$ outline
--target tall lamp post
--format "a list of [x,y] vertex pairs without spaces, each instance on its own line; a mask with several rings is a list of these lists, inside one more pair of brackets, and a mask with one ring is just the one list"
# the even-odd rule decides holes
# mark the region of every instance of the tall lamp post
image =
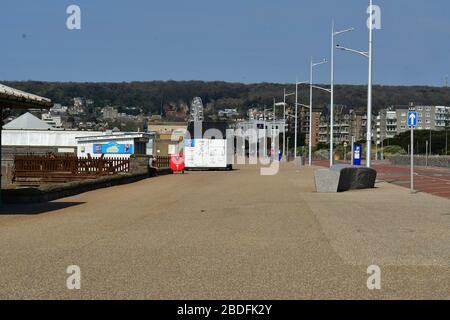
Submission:
[[333,133],[331,134],[330,139],[330,168],[333,164],[334,143],[334,74],[334,64],[335,42],[335,37],[341,34],[349,32],[354,31],[354,28],[350,28],[345,30],[339,31],[335,31],[334,19],[332,23],[331,44],[331,91],[330,114],[330,126]]
[[276,100],[274,97],[273,102],[273,120],[276,121]]
[[314,83],[313,78],[313,69],[314,67],[328,63],[329,62],[325,59],[324,58],[321,62],[315,63],[313,62],[313,58],[311,56],[310,69],[310,107],[309,128],[309,166],[312,166],[312,119],[313,99],[313,88],[315,87],[313,83]]
[[298,100],[298,86],[303,84],[307,84],[308,82],[309,81],[300,82],[296,81],[295,102],[295,132],[294,145],[295,143],[294,150],[294,159],[297,159],[297,154],[298,136],[298,105],[299,107]]
[[287,160],[286,153],[286,131],[287,133],[286,126],[287,128],[286,121],[287,120],[286,113],[286,98],[290,96],[292,96],[296,94],[295,92],[290,93],[286,93],[286,89],[284,89],[284,98],[283,102],[284,110],[284,119],[283,138],[283,158]]
[[369,30],[369,48],[368,52],[359,51],[347,48],[337,45],[336,48],[341,50],[350,52],[358,54],[368,58],[369,62],[368,67],[368,87],[367,110],[367,131],[366,138],[367,142],[366,151],[366,166],[370,168],[371,166],[371,155],[372,133],[372,84],[373,48],[373,28],[374,30],[373,21],[373,0],[370,0],[370,8],[369,6],[370,15],[369,19],[370,23]]
[[[368,89],[367,112],[367,126],[366,124],[367,129],[366,138],[367,142],[366,151],[366,165],[369,169],[371,166],[371,155],[372,133],[372,74],[371,70],[373,65],[369,62],[369,80]],[[345,51],[358,54],[363,56],[367,58],[371,61],[371,54],[367,52],[360,51],[343,47],[339,45],[336,45],[336,48]]]
[[[276,100],[274,97],[273,111],[274,109],[274,122],[276,118],[276,107],[280,107],[283,106],[284,108],[284,117],[286,120],[286,115],[285,110],[286,103],[284,102],[276,102]],[[286,121],[285,119],[283,125],[284,125],[283,132],[283,148],[284,150],[284,146],[285,130],[286,126],[285,125]],[[274,148],[274,144],[272,144],[273,146]],[[284,99],[285,101],[285,98]],[[277,151],[278,153],[278,150]]]
[[449,155],[448,154],[448,121],[447,116],[446,114],[445,129],[445,156]]

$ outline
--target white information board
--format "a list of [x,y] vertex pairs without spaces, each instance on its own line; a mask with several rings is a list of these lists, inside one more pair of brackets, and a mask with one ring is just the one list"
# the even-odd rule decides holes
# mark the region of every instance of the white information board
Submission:
[[223,139],[193,139],[191,140],[186,140],[184,153],[185,157],[185,164],[186,168],[227,168],[227,140]]

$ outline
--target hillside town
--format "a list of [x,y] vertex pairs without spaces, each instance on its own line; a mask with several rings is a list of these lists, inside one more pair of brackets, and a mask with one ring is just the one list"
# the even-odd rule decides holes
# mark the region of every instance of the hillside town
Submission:
[[[50,130],[83,131],[143,131],[152,124],[165,125],[187,123],[190,117],[192,107],[184,103],[182,110],[178,110],[169,104],[163,107],[161,114],[144,114],[139,107],[127,107],[107,106],[87,113],[94,103],[93,100],[80,97],[74,97],[72,105],[66,106],[56,103],[49,110],[33,109],[26,110],[46,124],[45,128]],[[416,105],[412,102],[408,105],[397,105],[387,106],[372,115],[372,121],[373,143],[380,146],[386,141],[408,131],[407,120],[407,112],[412,111],[418,111],[418,123],[417,130],[446,131],[450,125],[450,107],[437,105]],[[365,140],[367,128],[367,114],[364,108],[353,108],[343,105],[334,105],[334,143],[341,144]],[[225,121],[238,128],[244,123],[252,123],[256,127],[260,124],[284,119],[283,109],[268,106],[264,108],[248,107],[246,114],[241,113],[235,108],[225,108],[212,113],[210,107],[205,107],[201,108],[210,111],[204,118],[208,121]],[[287,134],[297,132],[303,138],[298,140],[298,146],[304,146],[309,144],[309,122],[310,114],[308,106],[298,106],[296,118],[294,104],[287,103],[285,119]],[[327,145],[330,140],[330,105],[315,106],[312,112],[312,146]],[[5,128],[12,127],[7,124],[21,116],[9,116],[4,118]],[[297,126],[294,124],[297,118]]]

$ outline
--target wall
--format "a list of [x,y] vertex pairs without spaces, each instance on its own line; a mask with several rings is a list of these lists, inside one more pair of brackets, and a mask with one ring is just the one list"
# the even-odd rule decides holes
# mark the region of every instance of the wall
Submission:
[[135,182],[149,177],[148,173],[130,173],[126,174],[120,174],[111,176],[107,176],[92,180],[79,181],[67,183],[48,185],[44,185],[38,188],[32,188],[10,189],[2,190],[2,201],[5,203],[31,203],[52,201],[58,199],[71,196],[96,189],[103,188]]
[[132,155],[130,158],[130,173],[135,174],[142,174],[149,173],[150,156],[146,155]]
[[149,156],[137,156],[133,155],[130,159],[130,172],[102,177],[96,179],[57,184],[50,184],[35,188],[6,189],[2,190],[1,198],[4,203],[31,203],[52,201],[58,199],[75,195],[100,188],[104,188],[131,183],[148,178],[172,173],[170,169],[157,170],[148,166]]
[[181,142],[173,141],[169,139],[157,139],[155,142],[154,152],[153,155],[156,156],[168,156],[169,154],[170,146],[175,146],[171,148],[174,149],[175,153],[179,153],[182,149],[183,147],[183,143]]
[[[428,165],[432,167],[437,167],[450,168],[450,156],[429,156],[428,159]],[[388,157],[388,161],[389,160],[391,164],[398,165],[410,165],[410,156],[404,155],[406,156],[396,156]],[[417,166],[425,166],[426,164],[426,156],[415,156],[414,159],[414,164]]]

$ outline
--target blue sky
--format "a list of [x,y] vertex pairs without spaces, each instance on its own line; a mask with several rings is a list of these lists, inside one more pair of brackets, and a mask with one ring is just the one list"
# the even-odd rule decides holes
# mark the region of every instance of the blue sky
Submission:
[[[200,80],[219,80],[235,82],[294,82],[297,75],[301,81],[309,78],[309,60],[312,54],[318,59],[330,57],[331,19],[335,19],[337,28],[356,27],[356,31],[339,37],[339,44],[366,51],[368,32],[366,25],[368,0],[137,0],[3,0],[0,15],[1,48],[0,53],[0,80],[89,81]],[[396,84],[405,85],[418,84],[442,86],[446,75],[450,73],[450,0],[374,0],[382,8],[382,30],[375,31],[374,68],[374,81],[378,84]],[[363,57],[341,52],[336,52],[336,81],[340,83],[367,84],[367,61]],[[66,27],[66,7],[71,4],[80,5],[82,13],[82,30],[69,31]],[[329,83],[329,65],[317,68],[316,80],[322,83]]]

